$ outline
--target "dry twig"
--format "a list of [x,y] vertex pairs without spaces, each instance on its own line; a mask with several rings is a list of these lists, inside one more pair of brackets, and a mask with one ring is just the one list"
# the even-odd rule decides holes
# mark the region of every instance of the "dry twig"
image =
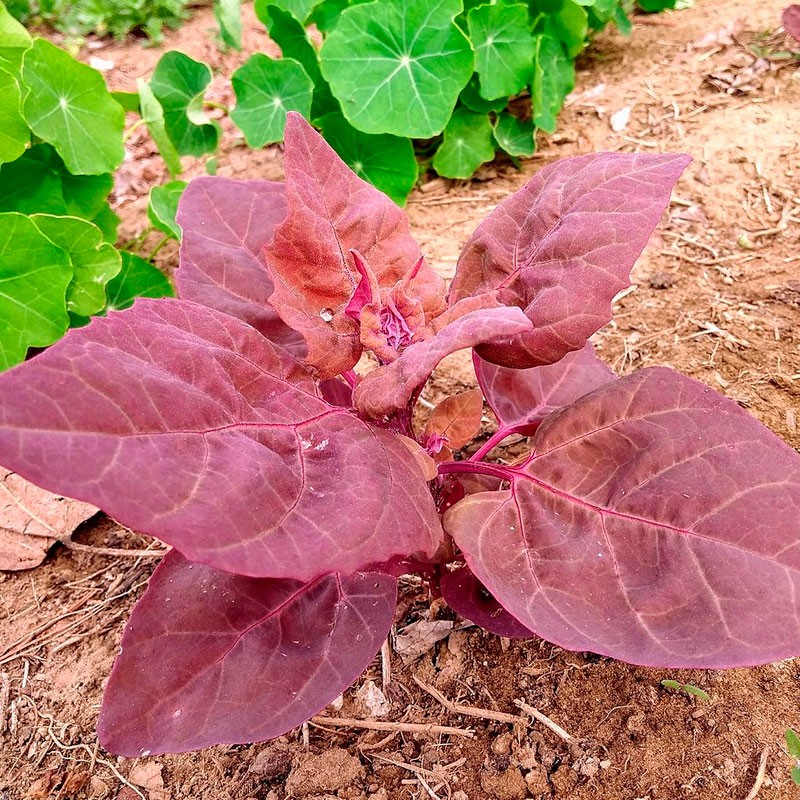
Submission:
[[479,708],[454,702],[448,699],[437,690],[423,682],[416,676],[412,676],[417,685],[433,697],[450,712],[488,720],[517,725],[527,725],[527,720],[523,717],[502,712]]
[[533,707],[521,700],[515,700],[515,705],[542,724],[566,742],[574,741],[574,737],[552,720],[537,709]]
[[763,784],[765,776],[768,756],[769,754],[769,746],[765,746],[761,753],[756,778],[753,787],[744,800],[755,800]]
[[352,718],[339,718],[319,716],[314,716],[309,722],[319,727],[349,727],[370,730],[403,732],[423,734],[452,735],[467,738],[474,738],[474,731],[468,729],[420,723],[387,722],[372,720],[363,720]]

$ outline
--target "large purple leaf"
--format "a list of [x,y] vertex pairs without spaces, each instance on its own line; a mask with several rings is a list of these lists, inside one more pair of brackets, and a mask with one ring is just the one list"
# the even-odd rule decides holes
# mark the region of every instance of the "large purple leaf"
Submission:
[[427,483],[412,454],[397,438],[318,398],[309,376],[292,358],[245,323],[220,312],[181,300],[139,300],[132,310],[112,314],[70,334],[39,357],[0,376],[0,463],[43,487],[95,504],[124,524],[169,542],[192,560],[244,575],[309,580],[329,571],[349,572],[400,555],[434,553],[441,538],[441,527]]
[[361,674],[381,646],[391,626],[396,598],[396,579],[384,574],[326,575],[307,583],[233,575],[187,561],[175,551],[168,554],[153,574],[147,590],[131,614],[105,694],[98,726],[99,741],[111,752],[129,757],[168,752],[185,752],[220,743],[242,743],[275,738],[302,723],[329,704]]
[[497,366],[482,359],[476,354],[474,358],[475,371],[484,396],[503,427],[524,433],[533,431],[547,414],[571,403],[594,389],[615,379],[614,373],[597,357],[591,344],[587,343],[582,349],[568,353],[555,364],[525,369],[515,369]]
[[446,356],[458,350],[472,347],[491,338],[507,337],[530,328],[530,323],[520,309],[501,307],[469,312],[451,322],[430,338],[409,346],[397,360],[373,370],[357,384],[354,394],[355,405],[363,415],[376,419],[397,409],[404,407],[416,389],[426,381],[438,363]]
[[284,323],[269,303],[274,288],[264,260],[263,249],[273,236],[275,227],[286,215],[286,191],[282,183],[260,180],[239,181],[223,177],[200,177],[193,180],[184,191],[179,204],[177,220],[183,231],[180,252],[180,266],[174,274],[180,297],[230,314],[249,323],[270,340],[290,349],[297,355],[304,355],[305,347],[303,337]]
[[699,383],[663,368],[652,368],[608,384],[548,417],[536,433],[532,455],[519,469],[485,465],[510,480],[510,490],[468,496],[447,513],[445,523],[477,577],[514,617],[543,637],[571,650],[589,650],[639,664],[679,667],[730,667],[762,663],[800,654],[800,456],[738,406]]
[[440,584],[442,595],[447,603],[454,611],[492,633],[507,638],[530,638],[536,635],[508,613],[486,589],[468,567],[462,567],[441,575]]
[[491,362],[510,367],[528,367],[554,363],[570,351],[582,348],[589,336],[611,319],[611,299],[629,283],[630,272],[669,200],[670,191],[690,159],[683,155],[600,153],[566,159],[543,168],[527,185],[506,200],[478,227],[462,253],[450,291],[450,302],[500,289],[503,302],[523,308],[534,325],[531,331],[516,337],[509,343],[488,344],[479,348],[480,355]]
[[[345,310],[361,279],[350,252],[355,249],[370,264],[380,287],[392,287],[413,270],[420,256],[419,248],[409,234],[405,213],[385,195],[355,175],[324,140],[299,114],[292,112],[287,115],[285,134],[285,163],[287,182],[288,211],[285,220],[276,227],[274,239],[265,252],[266,260],[275,285],[272,303],[286,323],[303,334],[308,347],[307,362],[321,378],[330,378],[353,367],[362,351],[357,322],[347,316]],[[410,284],[414,293],[421,301],[426,314],[435,315],[444,309],[444,281],[432,270],[423,264]]]

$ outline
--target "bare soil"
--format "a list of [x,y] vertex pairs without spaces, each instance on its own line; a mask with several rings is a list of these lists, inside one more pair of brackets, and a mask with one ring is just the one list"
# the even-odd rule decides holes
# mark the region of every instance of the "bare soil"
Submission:
[[[384,722],[429,723],[463,729],[463,735],[426,735],[311,725],[271,743],[208,749],[198,753],[142,759],[120,759],[99,750],[93,730],[101,695],[129,609],[144,588],[155,559],[118,557],[57,547],[37,569],[0,575],[0,798],[117,798],[121,800],[341,798],[345,800],[570,798],[576,800],[779,799],[800,797],[788,774],[793,764],[782,744],[786,727],[800,728],[800,660],[725,672],[644,669],[588,654],[566,652],[541,641],[508,642],[456,621],[453,631],[408,664],[391,652],[391,682],[384,686],[380,657],[330,714],[368,720],[363,688],[373,680],[392,701]],[[485,167],[470,183],[431,179],[414,192],[407,206],[414,234],[442,275],[452,276],[459,249],[480,220],[543,165],[559,157],[598,150],[684,151],[694,156],[661,226],[633,273],[634,286],[616,301],[616,320],[594,337],[601,356],[621,374],[649,364],[666,364],[705,382],[740,403],[797,449],[800,441],[800,69],[776,57],[787,45],[778,29],[783,0],[696,0],[694,8],[637,22],[629,41],[610,31],[599,38],[579,64],[578,86],[562,115],[557,135],[541,138],[539,152],[518,170],[504,160]],[[130,156],[120,173],[115,196],[126,238],[146,228],[146,191],[166,174],[144,131],[129,139]],[[238,177],[281,178],[281,149],[248,150],[228,127],[218,173]],[[107,75],[114,88],[133,88],[135,77],[148,73],[161,53],[132,39],[85,52],[115,62]],[[226,77],[245,56],[220,53],[211,39],[212,18],[205,10],[164,42],[210,63]],[[454,618],[417,583],[407,581],[398,610],[397,629],[421,620]],[[77,541],[103,547],[145,548],[152,543],[103,519],[85,525]],[[475,383],[468,359],[457,354],[446,361],[427,390],[428,400]],[[509,723],[490,719],[497,712],[520,715],[515,698],[536,707],[574,737],[569,743],[536,721]],[[419,685],[418,680],[456,702],[484,709],[482,717],[458,714]],[[272,48],[248,7],[247,51]],[[674,679],[706,690],[709,701],[660,686],[663,679]],[[629,106],[632,112],[625,130],[612,131],[611,115]],[[219,76],[214,83],[215,100],[231,102],[230,86]],[[164,248],[159,257],[167,270],[175,266],[175,249]],[[200,161],[190,165],[189,175],[205,172]]]

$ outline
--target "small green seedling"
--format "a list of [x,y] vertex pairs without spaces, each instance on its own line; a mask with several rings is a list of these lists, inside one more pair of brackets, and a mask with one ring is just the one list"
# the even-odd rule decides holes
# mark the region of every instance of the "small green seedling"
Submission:
[[678,691],[682,691],[692,695],[703,700],[709,701],[710,697],[707,692],[691,684],[683,683],[679,681],[669,679],[661,680],[661,685],[666,688]]
[[795,764],[790,773],[793,781],[796,785],[800,786],[800,736],[792,729],[790,728],[785,731],[785,738],[789,755],[795,760]]

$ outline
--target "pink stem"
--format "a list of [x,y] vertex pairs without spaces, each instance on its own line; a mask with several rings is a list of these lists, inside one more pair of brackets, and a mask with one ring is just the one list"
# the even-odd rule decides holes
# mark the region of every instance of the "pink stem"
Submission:
[[440,475],[459,473],[464,473],[481,474],[509,481],[513,480],[513,474],[509,469],[500,465],[491,463],[468,461],[449,461],[438,464],[438,471]]
[[501,426],[476,452],[469,457],[468,461],[479,461],[506,438],[514,432],[514,427]]
[[357,378],[356,373],[352,369],[345,372],[341,373],[341,377],[347,382],[351,389],[355,387],[356,382]]

